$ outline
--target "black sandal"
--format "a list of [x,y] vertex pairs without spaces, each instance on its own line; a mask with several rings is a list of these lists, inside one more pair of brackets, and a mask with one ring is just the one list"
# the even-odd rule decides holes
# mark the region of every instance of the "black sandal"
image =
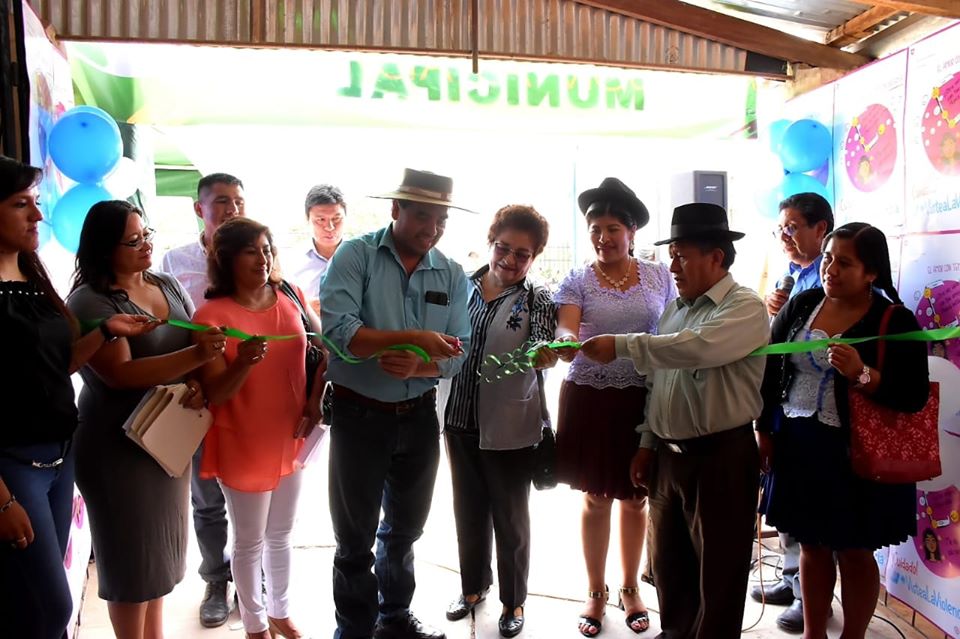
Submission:
[[[583,636],[589,638],[596,637],[602,631],[602,615],[600,619],[581,614],[578,621],[578,629]],[[603,599],[605,604],[609,598],[609,588],[605,584],[604,591],[588,591],[587,596],[591,599]]]
[[[628,628],[636,634],[640,634],[649,629],[650,625],[649,615],[648,611],[644,610],[627,615],[625,622]],[[618,607],[626,613],[626,608],[623,599],[623,595],[639,595],[639,588],[635,586],[633,587],[621,587],[619,590],[618,603]],[[633,625],[637,623],[642,624],[642,628],[638,630]]]

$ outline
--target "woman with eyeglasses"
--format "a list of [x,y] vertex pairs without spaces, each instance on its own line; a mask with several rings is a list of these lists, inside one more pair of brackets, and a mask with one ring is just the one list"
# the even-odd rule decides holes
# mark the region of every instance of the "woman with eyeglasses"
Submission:
[[[461,577],[461,593],[448,608],[446,616],[451,622],[466,617],[485,597],[493,581],[491,566],[493,537],[496,541],[499,593],[502,607],[498,630],[503,637],[514,637],[523,630],[530,547],[529,491],[533,472],[534,448],[541,438],[543,418],[537,374],[534,370],[523,370],[498,381],[491,381],[503,373],[485,363],[489,355],[498,355],[540,342],[552,341],[557,314],[549,292],[526,277],[530,268],[547,243],[549,226],[545,218],[530,206],[510,205],[498,210],[488,233],[490,262],[471,275],[469,305],[472,333],[470,349],[460,373],[453,378],[445,413],[445,441],[451,469]],[[547,348],[536,352],[536,368],[552,367],[558,358]]]
[[[618,595],[619,607],[626,612],[625,623],[636,634],[649,629],[649,614],[638,592],[638,574],[647,526],[646,490],[633,487],[629,475],[630,461],[640,442],[636,428],[644,419],[645,380],[627,359],[603,365],[579,355],[573,347],[558,350],[559,358],[572,363],[560,391],[557,437],[557,479],[584,493],[581,534],[588,579],[587,602],[577,628],[586,638],[599,635],[609,593],[604,579],[613,501],[619,502],[621,583]],[[603,333],[655,333],[664,307],[678,295],[667,266],[633,257],[633,244],[636,231],[646,225],[650,216],[643,202],[617,178],[605,178],[599,187],[582,192],[577,201],[585,217],[596,259],[586,266],[575,268],[562,283],[555,299],[559,306],[556,336],[559,341],[582,341]]]
[[97,329],[80,338],[75,320],[56,291],[38,255],[39,238],[38,227],[44,218],[38,206],[38,185],[42,177],[41,170],[0,155],[0,332],[7,338],[0,370],[0,402],[3,406],[3,426],[0,430],[0,611],[4,636],[61,639],[72,614],[72,598],[64,567],[70,529],[74,493],[74,451],[71,443],[78,422],[70,376],[113,336],[133,337],[151,331],[157,324],[144,315],[109,314]]
[[[224,351],[225,337],[219,328],[200,333],[195,344],[191,332],[164,324],[149,334],[110,340],[79,370],[85,384],[79,398],[79,425],[76,436],[76,482],[87,504],[98,572],[99,596],[107,601],[110,619],[117,638],[162,637],[162,600],[185,575],[190,472],[172,479],[149,455],[125,435],[122,426],[148,389],[157,385],[184,382],[191,388],[184,405],[199,409],[204,402],[199,383],[191,379],[197,369]],[[72,291],[66,305],[83,325],[119,313],[145,315],[155,319],[189,321],[194,309],[188,295],[173,276],[148,270],[152,264],[152,230],[145,227],[142,212],[125,201],[105,201],[91,207],[81,231]]]

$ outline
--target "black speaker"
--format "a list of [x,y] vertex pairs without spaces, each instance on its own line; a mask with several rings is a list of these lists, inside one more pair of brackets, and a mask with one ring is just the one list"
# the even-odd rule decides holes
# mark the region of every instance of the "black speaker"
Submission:
[[718,171],[693,171],[694,183],[694,201],[698,203],[712,203],[727,208],[727,176],[726,172]]

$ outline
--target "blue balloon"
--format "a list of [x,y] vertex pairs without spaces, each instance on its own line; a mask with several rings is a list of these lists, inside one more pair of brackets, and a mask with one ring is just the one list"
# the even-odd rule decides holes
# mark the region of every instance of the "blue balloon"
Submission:
[[798,173],[815,170],[822,166],[829,160],[832,148],[832,138],[829,130],[823,124],[811,119],[805,119],[794,122],[784,132],[780,147],[779,154],[785,170]]
[[79,245],[80,236],[84,221],[89,210],[93,205],[99,202],[113,199],[112,195],[99,184],[77,184],[66,192],[57,203],[54,209],[52,222],[54,234],[58,242],[69,251],[75,253]]
[[813,171],[807,172],[808,175],[810,175],[816,179],[822,184],[826,186],[830,177],[830,163],[828,162],[819,168]]
[[123,146],[119,129],[115,121],[104,111],[95,107],[81,106],[66,112],[55,124],[50,134],[48,145],[50,154],[56,166],[64,175],[79,183],[92,184],[101,180],[112,171],[122,156]]
[[816,178],[802,173],[791,173],[786,175],[777,190],[778,194],[781,199],[797,194],[810,192],[819,194],[827,200],[833,206],[833,196],[830,190]]
[[779,155],[781,145],[784,134],[789,126],[792,124],[792,121],[785,119],[780,119],[772,123],[769,128],[769,147],[772,152]]

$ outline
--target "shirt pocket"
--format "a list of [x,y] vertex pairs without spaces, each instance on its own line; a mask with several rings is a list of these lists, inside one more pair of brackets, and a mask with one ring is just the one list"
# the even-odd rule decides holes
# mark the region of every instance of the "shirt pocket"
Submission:
[[425,306],[424,329],[444,333],[447,331],[450,317],[450,308],[449,304],[445,305],[426,303]]

